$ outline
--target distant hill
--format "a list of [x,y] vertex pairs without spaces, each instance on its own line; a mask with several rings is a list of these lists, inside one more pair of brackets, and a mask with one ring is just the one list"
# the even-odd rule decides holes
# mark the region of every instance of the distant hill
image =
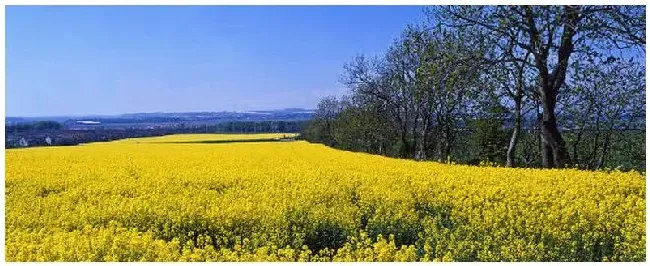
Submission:
[[65,124],[66,128],[75,129],[86,129],[95,127],[110,128],[116,128],[165,127],[183,125],[190,126],[200,124],[217,124],[225,122],[248,121],[252,122],[269,121],[297,121],[310,120],[315,110],[311,109],[293,108],[276,110],[247,111],[239,112],[230,111],[214,112],[174,112],[132,113],[117,115],[87,116],[63,116],[41,117],[6,117],[5,121],[7,125],[37,121],[54,121]]

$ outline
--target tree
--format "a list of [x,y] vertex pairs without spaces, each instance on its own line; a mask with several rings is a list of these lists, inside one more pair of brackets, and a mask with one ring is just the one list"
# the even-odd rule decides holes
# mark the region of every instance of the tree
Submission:
[[416,74],[420,59],[419,60],[418,43],[411,31],[407,30],[399,39],[395,41],[383,58],[375,59],[371,62],[362,56],[358,56],[353,62],[345,65],[345,73],[341,81],[352,90],[353,97],[362,104],[380,106],[390,118],[392,126],[398,133],[398,153],[401,158],[411,158],[414,152],[413,135],[418,119],[418,105],[413,102],[417,83]]
[[469,125],[472,132],[471,139],[471,144],[476,152],[475,156],[477,157],[478,161],[502,164],[506,159],[506,154],[505,150],[508,148],[507,133],[503,128],[506,116],[508,111],[499,101],[499,97],[493,93],[484,93],[481,97],[478,107],[479,111]]
[[537,89],[541,102],[543,114],[539,122],[543,143],[543,162],[546,167],[562,167],[570,163],[571,159],[567,151],[565,142],[558,128],[555,110],[559,91],[564,84],[572,54],[577,53],[600,53],[605,50],[635,46],[645,48],[645,7],[594,6],[450,6],[433,9],[432,15],[443,25],[450,28],[472,28],[496,36],[511,43],[531,54],[534,60],[532,65],[537,73]]
[[[620,127],[619,123],[638,124],[639,110],[645,108],[635,102],[621,99],[638,99],[638,90],[626,90],[631,82],[619,82],[603,87],[598,79],[635,81],[637,85],[645,85],[645,80],[632,77],[638,73],[617,70],[597,69],[611,58],[618,63],[636,57],[629,51],[643,46],[645,24],[637,23],[643,7],[508,6],[476,7],[434,7],[430,13],[433,20],[431,27],[409,26],[384,55],[369,59],[360,55],[344,66],[345,71],[341,80],[350,90],[349,97],[343,100],[324,99],[308,130],[307,138],[345,149],[376,153],[403,158],[449,160],[466,162],[478,156],[485,160],[503,162],[512,168],[520,164],[527,166],[563,167],[571,162],[581,163],[585,157],[585,143],[595,143],[589,147],[597,147],[598,160],[590,159],[592,165],[606,165],[610,148],[620,152],[623,146],[614,139],[622,134],[610,132]],[[579,106],[594,110],[596,119],[566,115]],[[595,136],[583,133],[593,128],[594,120],[599,126]],[[576,135],[573,127],[577,122],[581,128]],[[503,141],[505,132],[510,132],[509,141]],[[591,107],[581,103],[589,103],[586,99],[595,100]],[[575,99],[582,99],[580,104],[572,103]],[[601,58],[597,62],[587,58]],[[605,120],[618,124],[604,124]],[[521,143],[525,149],[516,148]],[[622,48],[626,52],[617,55]],[[569,154],[568,145],[573,149]]]
[[318,104],[312,120],[310,124],[305,130],[305,134],[307,138],[317,142],[324,143],[331,146],[336,145],[334,134],[334,122],[337,116],[341,111],[341,107],[340,103],[335,96],[329,96],[322,99]]
[[[458,129],[464,125],[468,117],[469,109],[472,105],[471,95],[478,92],[481,63],[479,59],[483,57],[483,51],[479,40],[472,39],[473,35],[468,35],[461,31],[449,32],[437,28],[432,30],[422,64],[419,69],[419,73],[425,93],[425,102],[429,106],[421,109],[426,113],[422,115],[427,119],[425,125],[431,124],[437,137],[438,160],[448,160],[452,154],[452,148],[457,137]],[[424,141],[429,131],[425,129],[422,134],[421,148],[425,147]]]
[[623,132],[640,127],[645,113],[645,78],[644,67],[633,61],[624,60],[611,57],[604,58],[586,58],[572,66],[575,70],[570,77],[570,83],[572,95],[569,99],[563,118],[566,124],[573,128],[572,155],[576,164],[583,168],[596,169],[604,167],[607,158],[612,145],[615,132]]

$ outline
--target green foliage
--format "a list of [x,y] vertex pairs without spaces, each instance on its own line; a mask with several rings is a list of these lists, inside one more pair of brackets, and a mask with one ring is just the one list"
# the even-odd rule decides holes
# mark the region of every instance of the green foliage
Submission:
[[486,162],[490,162],[499,164],[503,164],[506,160],[506,154],[511,133],[511,131],[504,129],[505,116],[508,110],[493,99],[484,105],[484,116],[471,120],[470,119],[471,139],[468,144],[472,147],[476,147],[476,157],[471,161]]
[[[336,148],[420,160],[450,161],[463,163],[505,165],[507,152],[517,121],[521,121],[522,128],[513,144],[514,163],[519,166],[530,167],[564,167],[569,162],[582,169],[612,168],[643,170],[645,166],[645,144],[645,139],[635,132],[645,131],[645,76],[642,61],[617,54],[611,43],[625,41],[630,48],[642,45],[638,34],[643,35],[640,25],[639,17],[628,14],[645,14],[643,7],[610,6],[600,9],[594,6],[565,7],[439,6],[430,9],[431,26],[408,26],[383,55],[374,59],[358,56],[345,66],[342,82],[351,89],[346,101],[328,97],[319,104],[318,114],[304,135],[306,140],[326,144]],[[581,49],[569,49],[558,34],[548,31],[563,28],[575,14],[591,14],[575,26],[576,36],[599,41],[572,43]],[[530,36],[525,17],[539,24],[540,36]],[[542,153],[541,138],[551,145],[552,153]],[[539,47],[528,47],[527,42],[545,36]],[[603,21],[622,23],[604,27]],[[549,62],[544,66],[536,63],[535,59]],[[546,133],[542,135],[539,127],[543,122]],[[551,80],[543,85],[539,80]]]
[[493,162],[501,164],[506,161],[505,155],[507,151],[507,147],[510,133],[503,129],[503,124],[501,119],[493,118],[483,118],[471,121],[473,132],[471,136],[471,142],[469,143],[472,147],[476,147],[477,152],[476,156],[476,160],[483,162]]

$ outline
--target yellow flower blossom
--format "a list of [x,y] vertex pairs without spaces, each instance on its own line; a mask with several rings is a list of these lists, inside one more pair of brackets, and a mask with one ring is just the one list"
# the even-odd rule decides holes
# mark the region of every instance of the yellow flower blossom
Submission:
[[454,165],[386,158],[381,156],[343,151],[301,141],[279,142],[200,143],[205,140],[280,138],[289,134],[241,135],[213,135],[205,134],[133,139],[68,147],[49,147],[6,150],[6,189],[6,257],[7,261],[601,261],[645,261],[645,173],[638,172],[523,169]]

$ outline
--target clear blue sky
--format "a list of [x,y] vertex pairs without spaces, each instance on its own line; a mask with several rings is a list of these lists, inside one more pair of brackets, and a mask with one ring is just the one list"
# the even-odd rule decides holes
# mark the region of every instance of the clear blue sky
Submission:
[[343,70],[342,66],[357,54],[375,55],[383,52],[408,24],[422,22],[425,17],[420,6],[330,7],[245,6],[237,7],[142,6],[102,7],[36,7],[6,7],[6,116],[94,115],[139,112],[236,111],[297,107],[313,109],[322,96],[343,94],[346,90],[339,80]]

